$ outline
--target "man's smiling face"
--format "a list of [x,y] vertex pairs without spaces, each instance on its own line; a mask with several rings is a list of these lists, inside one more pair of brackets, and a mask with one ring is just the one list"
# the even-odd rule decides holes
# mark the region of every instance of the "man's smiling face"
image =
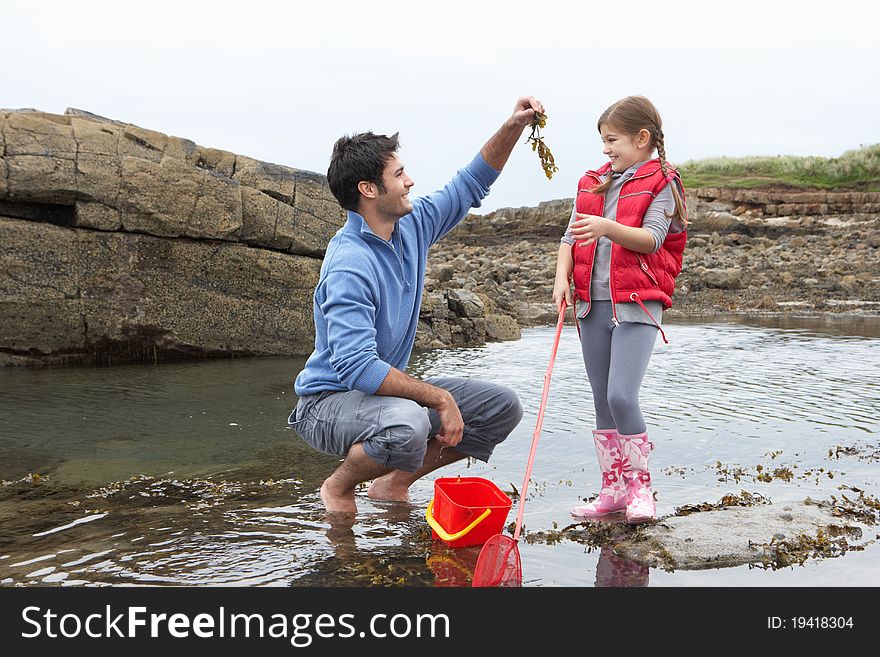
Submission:
[[408,195],[414,182],[405,171],[403,162],[394,154],[387,162],[382,175],[382,181],[384,188],[384,193],[380,188],[376,201],[376,209],[383,215],[397,219],[411,212],[413,207]]

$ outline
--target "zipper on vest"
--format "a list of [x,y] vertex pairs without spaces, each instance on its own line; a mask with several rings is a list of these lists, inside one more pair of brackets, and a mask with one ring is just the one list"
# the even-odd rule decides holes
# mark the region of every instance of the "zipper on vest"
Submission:
[[611,293],[612,303],[612,322],[616,328],[620,326],[620,324],[618,320],[616,311],[617,303],[615,300],[615,296],[613,276],[613,258],[614,251],[613,247],[614,245],[612,242],[612,247],[609,254],[609,288]]
[[[615,327],[619,327],[620,323],[617,318],[617,305],[615,298],[613,268],[614,248],[615,244],[613,242],[609,254],[609,288],[612,300],[612,322]],[[633,178],[628,179],[621,186],[618,198],[618,205],[616,211],[620,209],[620,198],[624,189]],[[604,214],[604,198],[603,200],[603,216]],[[617,218],[615,215],[615,222],[617,222]]]
[[641,254],[638,254],[638,258],[640,266],[647,276],[652,280],[655,285],[660,286],[657,280],[653,274],[650,270],[646,262],[643,258]]
[[[593,243],[593,251],[590,266],[590,270],[588,275],[587,286],[587,292],[591,295],[591,290],[592,274],[595,263],[595,255],[598,245],[598,240]],[[588,314],[591,308],[592,304],[592,300],[591,296],[588,302],[587,313]],[[577,315],[577,311],[575,314]]]
[[[593,249],[587,281],[587,294],[590,294],[590,288],[592,280],[592,273],[595,262],[595,253],[598,246],[598,240],[591,245],[585,245],[583,241],[576,241],[575,248],[581,248],[585,246],[592,246]],[[600,176],[591,172],[588,172],[584,174],[594,179],[597,183],[601,184],[602,180]],[[586,300],[587,306],[586,314],[588,314],[592,305],[592,299]],[[577,306],[575,303],[574,312],[576,320],[582,318],[583,315],[579,316]],[[604,197],[603,195],[600,210],[600,216],[604,216]],[[573,278],[576,262],[573,262],[572,277]],[[579,189],[578,192],[591,192],[591,190],[583,190]],[[574,261],[574,248],[571,253]],[[577,289],[575,286],[575,294],[577,297]],[[574,211],[577,212],[577,207]]]

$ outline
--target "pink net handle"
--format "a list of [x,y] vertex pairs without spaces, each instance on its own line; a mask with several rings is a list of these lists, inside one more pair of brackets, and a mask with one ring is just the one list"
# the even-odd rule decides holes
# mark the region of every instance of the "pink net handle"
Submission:
[[513,540],[518,541],[521,529],[527,491],[530,481],[533,464],[537,446],[541,431],[549,390],[552,372],[564,323],[564,319],[567,303],[563,298],[560,308],[553,345],[547,369],[544,378],[543,391],[530,451],[525,475],[521,491]]

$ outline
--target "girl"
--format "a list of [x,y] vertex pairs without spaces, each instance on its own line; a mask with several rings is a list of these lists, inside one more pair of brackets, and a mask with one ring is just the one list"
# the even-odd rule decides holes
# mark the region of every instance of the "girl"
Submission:
[[[598,127],[609,162],[580,178],[574,210],[559,250],[553,296],[556,306],[571,302],[573,282],[582,351],[595,405],[597,427],[593,434],[602,476],[601,492],[593,502],[572,509],[573,516],[591,518],[625,510],[627,522],[636,523],[654,518],[655,508],[647,459],[652,447],[638,401],[640,387],[658,331],[666,338],[661,327],[662,311],[671,307],[674,281],[681,270],[687,223],[683,189],[678,172],[667,164],[661,118],[653,104],[643,96],[631,96],[614,103],[599,118]],[[650,159],[655,148],[659,157]]]

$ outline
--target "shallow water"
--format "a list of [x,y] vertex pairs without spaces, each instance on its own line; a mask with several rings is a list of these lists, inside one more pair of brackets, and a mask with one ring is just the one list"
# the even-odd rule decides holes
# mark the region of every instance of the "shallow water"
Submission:
[[[432,541],[423,514],[433,490],[432,476],[412,486],[412,505],[381,505],[358,493],[359,517],[355,526],[330,526],[323,513],[316,490],[338,461],[309,450],[284,423],[295,400],[291,384],[304,359],[246,359],[80,369],[2,370],[0,380],[0,581],[4,585],[211,584],[294,586],[327,585],[467,585],[480,548],[453,550]],[[879,495],[880,427],[876,414],[880,404],[880,322],[873,320],[768,319],[668,322],[669,346],[659,340],[640,396],[655,449],[652,462],[659,514],[745,490],[780,502],[841,496],[841,484]],[[776,570],[751,567],[671,572],[643,569],[582,543],[520,540],[525,586],[880,585],[880,547],[868,540],[865,550]],[[525,537],[572,524],[566,509],[594,492],[598,476],[590,434],[593,412],[574,327],[566,327],[559,350],[525,512]],[[460,462],[436,474],[487,477],[506,490],[521,487],[554,329],[526,329],[520,341],[418,354],[410,369],[421,376],[454,374],[505,382],[518,392],[526,409],[523,421],[488,464]],[[767,470],[789,468],[792,479],[757,480],[759,463]]]

